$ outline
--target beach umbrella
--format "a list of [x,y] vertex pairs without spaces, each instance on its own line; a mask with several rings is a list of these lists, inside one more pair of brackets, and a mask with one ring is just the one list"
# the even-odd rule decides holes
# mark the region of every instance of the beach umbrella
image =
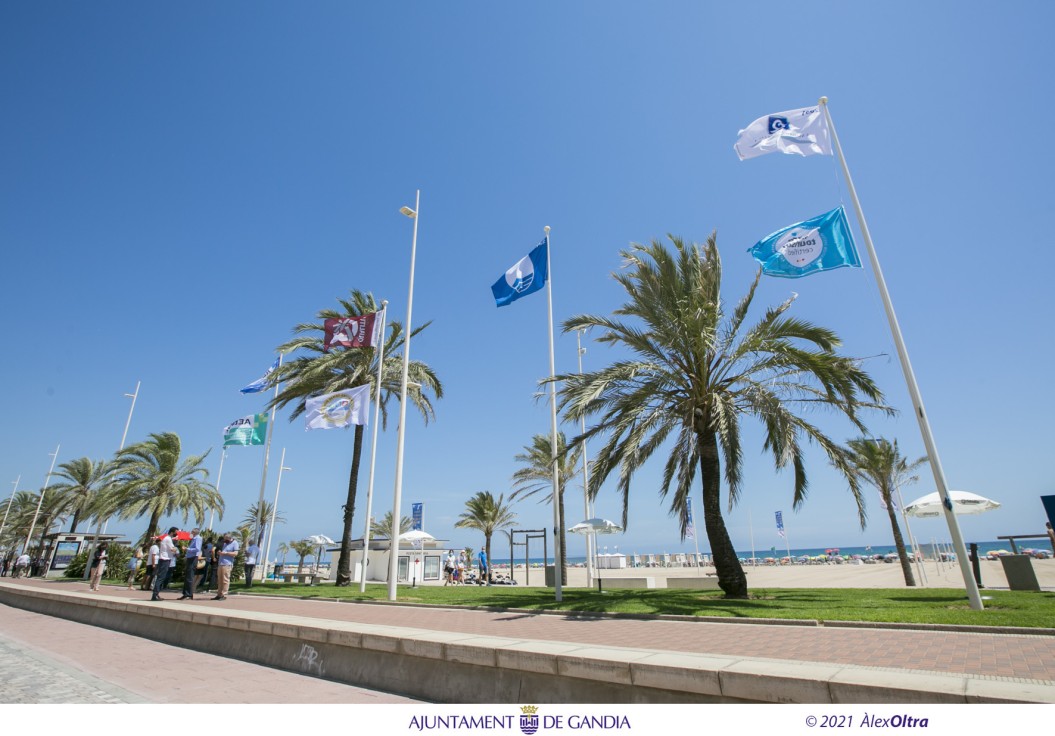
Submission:
[[568,532],[578,534],[609,534],[618,533],[623,531],[622,527],[609,520],[600,518],[592,518],[580,522],[567,530]]
[[410,542],[414,544],[419,544],[425,541],[432,541],[436,540],[433,536],[422,530],[412,530],[400,535],[399,539]]
[[[974,493],[953,490],[948,493],[953,506],[954,513],[961,515],[978,514],[999,508],[1002,504]],[[938,493],[935,492],[917,499],[905,506],[904,512],[909,516],[920,518],[929,518],[938,517],[943,514],[941,501]]]
[[327,546],[332,546],[336,544],[336,542],[327,536],[319,534],[321,535],[313,535],[305,538],[305,541],[308,541],[319,548],[319,553],[316,557],[315,566],[317,573],[323,548]]

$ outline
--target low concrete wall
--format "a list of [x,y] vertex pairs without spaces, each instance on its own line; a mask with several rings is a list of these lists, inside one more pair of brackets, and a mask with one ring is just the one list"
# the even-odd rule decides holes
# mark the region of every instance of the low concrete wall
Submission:
[[890,672],[835,665],[705,655],[493,637],[231,610],[220,613],[175,603],[132,602],[89,593],[43,590],[0,581],[0,603],[194,649],[333,680],[407,695],[434,702],[463,703],[701,703],[767,702],[816,703],[880,703],[1055,702],[1055,686],[905,671]]
[[671,577],[666,579],[666,584],[668,588],[710,590],[718,590],[719,588],[717,577],[711,576],[704,576],[700,577]]

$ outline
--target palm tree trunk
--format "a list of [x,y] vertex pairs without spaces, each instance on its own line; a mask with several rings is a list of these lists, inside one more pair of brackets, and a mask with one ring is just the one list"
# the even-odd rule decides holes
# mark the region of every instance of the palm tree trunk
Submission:
[[[351,552],[350,548],[352,531],[352,524],[357,492],[357,482],[360,463],[363,435],[363,424],[355,427],[352,464],[349,477],[347,497],[344,507],[344,523],[336,582],[336,586],[347,586],[351,584]],[[398,521],[394,521],[394,526],[398,526]]]
[[144,538],[145,543],[149,546],[154,536],[155,538],[160,518],[160,508],[152,513]]
[[726,598],[748,598],[747,581],[727,531],[721,511],[720,495],[721,487],[721,469],[718,444],[713,431],[697,430],[697,440],[699,444],[701,472],[703,491],[703,508],[705,525],[713,559],[717,573],[719,586],[724,592]]
[[883,495],[891,525],[895,544],[899,557],[906,585],[910,587],[915,587],[915,581],[911,563],[908,556],[900,529],[895,511],[891,492],[884,492]]
[[80,510],[75,511],[71,524],[71,527],[69,533],[76,533],[77,527],[80,522]]
[[484,583],[490,584],[492,579],[492,570],[493,564],[491,556],[491,534],[485,534],[485,554],[487,561],[487,571]]

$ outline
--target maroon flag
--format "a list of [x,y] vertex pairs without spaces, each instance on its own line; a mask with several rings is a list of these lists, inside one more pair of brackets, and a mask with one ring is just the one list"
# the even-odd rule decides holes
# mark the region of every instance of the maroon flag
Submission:
[[324,353],[335,347],[353,348],[358,347],[370,347],[375,345],[377,341],[377,331],[379,327],[378,313],[342,318],[325,319]]

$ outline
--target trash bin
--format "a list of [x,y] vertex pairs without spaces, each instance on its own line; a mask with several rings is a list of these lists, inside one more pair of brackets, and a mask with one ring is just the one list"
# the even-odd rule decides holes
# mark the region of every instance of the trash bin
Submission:
[[1003,568],[1010,590],[1040,591],[1040,587],[1029,555],[1019,554],[1015,555],[1005,555],[1000,557]]

